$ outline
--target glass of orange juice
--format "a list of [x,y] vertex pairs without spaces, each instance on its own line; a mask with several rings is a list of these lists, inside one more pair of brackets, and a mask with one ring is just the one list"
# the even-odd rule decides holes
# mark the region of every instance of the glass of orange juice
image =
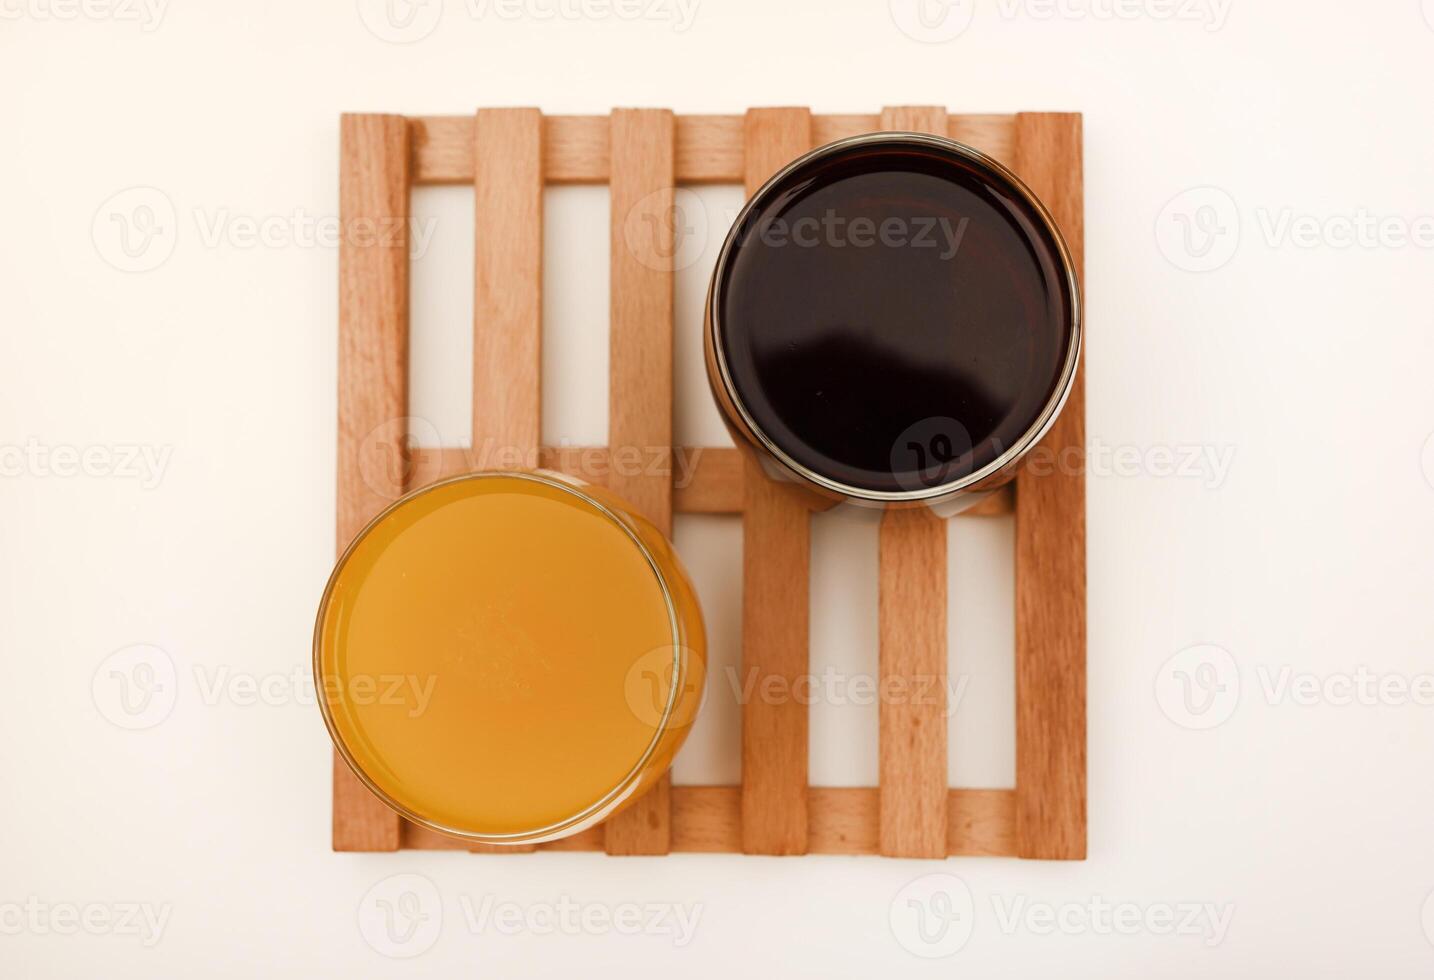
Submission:
[[366,786],[407,820],[477,844],[528,844],[570,836],[600,822],[640,796],[664,774],[693,720],[704,683],[705,636],[699,605],[689,579],[664,535],[609,491],[546,471],[476,472],[412,492],[377,515],[340,558],[324,593],[315,630],[314,666],[321,710],[338,751]]

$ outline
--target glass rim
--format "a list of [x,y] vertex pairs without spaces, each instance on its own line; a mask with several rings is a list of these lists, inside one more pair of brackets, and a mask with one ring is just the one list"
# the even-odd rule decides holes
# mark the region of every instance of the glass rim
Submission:
[[[1080,360],[1083,338],[1083,311],[1079,282],[1067,243],[1046,206],[1014,172],[990,155],[947,137],[908,131],[884,131],[841,138],[808,151],[778,170],[752,194],[738,213],[722,245],[715,264],[706,299],[704,332],[723,398],[735,410],[740,430],[789,471],[827,491],[850,499],[882,503],[931,502],[978,486],[1020,461],[1051,428],[1072,391]],[[727,361],[719,285],[725,280],[742,226],[759,206],[765,206],[778,186],[796,172],[853,148],[884,144],[892,147],[917,146],[940,150],[961,157],[1008,186],[1030,207],[1053,244],[1070,298],[1070,312],[1066,328],[1069,339],[1066,356],[1051,393],[1042,408],[1016,441],[979,469],[951,481],[915,490],[883,491],[847,484],[817,472],[793,458],[756,422],[736,386]]]
[[[669,580],[652,551],[626,519],[626,515],[586,492],[584,482],[554,471],[538,470],[484,470],[448,477],[410,491],[389,503],[354,536],[334,565],[324,589],[315,622],[312,657],[317,702],[336,751],[359,780],[384,803],[408,821],[438,833],[476,843],[501,845],[539,843],[573,835],[605,819],[610,806],[625,799],[672,728],[679,693],[685,684],[688,648],[682,641],[682,626]],[[504,834],[487,834],[452,826],[421,815],[377,785],[356,760],[337,728],[324,686],[323,653],[324,623],[340,576],[359,545],[391,514],[414,499],[448,486],[491,478],[510,478],[541,484],[573,495],[616,526],[632,541],[656,578],[667,614],[673,652],[671,689],[652,737],[635,764],[600,798],[577,813],[541,827]]]

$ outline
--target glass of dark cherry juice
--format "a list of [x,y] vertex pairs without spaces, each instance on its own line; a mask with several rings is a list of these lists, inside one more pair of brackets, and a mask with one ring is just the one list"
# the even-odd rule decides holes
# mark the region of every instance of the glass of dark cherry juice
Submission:
[[1068,251],[1047,210],[1016,176],[994,160],[950,139],[911,133],[882,133],[842,140],[804,155],[775,175],[740,212],[718,258],[707,301],[706,352],[709,381],[726,421],[740,443],[756,453],[768,474],[828,497],[874,506],[926,504],[952,514],[1006,481],[1055,419],[1074,381],[1080,342],[1079,290]]

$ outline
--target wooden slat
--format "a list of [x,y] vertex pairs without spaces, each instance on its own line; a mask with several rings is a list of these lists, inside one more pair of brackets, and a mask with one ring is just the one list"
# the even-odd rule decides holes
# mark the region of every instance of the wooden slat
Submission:
[[1013,115],[973,114],[969,115],[949,115],[947,134],[949,138],[966,144],[1003,162],[1009,162],[1012,152]]
[[[340,554],[379,509],[401,494],[401,467],[394,466],[406,450],[403,418],[407,415],[408,291],[409,135],[404,117],[387,115],[343,115],[341,127],[340,216],[346,230],[358,224],[397,229],[397,234],[374,241],[371,236],[341,235],[340,264],[338,402],[337,544]],[[387,851],[399,847],[399,817],[360,783],[336,752],[334,759],[332,847],[337,851]]]
[[[945,702],[947,662],[946,637],[947,584],[945,524],[925,508],[887,511],[879,529],[879,589],[880,669],[882,690],[895,692],[880,701],[880,848],[884,855],[906,857],[935,857],[946,853],[947,721]],[[940,107],[896,107],[883,110],[879,128],[946,135],[948,127],[947,113]]]
[[[783,690],[796,690],[801,677],[809,672],[810,512],[790,489],[770,482],[755,459],[744,456],[742,667],[754,690],[760,690],[770,677],[780,679]],[[797,698],[769,701],[751,699],[742,706],[742,842],[745,853],[782,855],[803,854],[808,848],[807,774],[808,770],[808,706]],[[777,170],[812,147],[811,116],[807,109],[750,109],[745,120],[745,188],[751,194]]]
[[744,176],[744,120],[742,116],[722,115],[677,116],[677,142],[676,171],[680,182],[692,184],[734,182],[742,180]]
[[412,148],[412,179],[414,185],[455,184],[472,185],[474,178],[474,117],[470,115],[458,116],[409,117]]
[[606,182],[610,171],[610,124],[608,116],[545,116],[544,164],[545,176],[549,182],[557,184],[580,184]]
[[[808,854],[875,855],[879,849],[879,799],[877,789],[811,787],[808,791],[811,818]],[[673,813],[672,851],[676,852],[738,853],[742,850],[740,788],[735,786],[674,786],[671,790]],[[1015,792],[1011,790],[951,789],[945,799],[949,829],[946,845],[949,856],[1015,856]],[[469,844],[405,823],[402,847],[426,850],[473,850]],[[600,851],[604,848],[600,826],[570,838],[539,845],[539,851]]]
[[542,116],[534,109],[481,109],[475,117],[475,269],[473,387],[473,444],[479,468],[536,467],[541,431],[540,415],[542,232]]
[[[1086,599],[1085,480],[1081,467],[1052,467],[1035,474],[1027,467],[1017,476],[1016,509],[1017,826],[1019,854],[1026,858],[1083,859],[1086,853]],[[1063,232],[1079,276],[1083,265],[1083,200],[1081,115],[1043,113],[1017,115],[1014,168],[1048,207]],[[1042,444],[1058,455],[1071,446],[1084,453],[1084,373],[1079,369],[1069,400]]]
[[[679,184],[742,183],[745,177],[743,146],[744,117],[732,115],[696,115],[675,117],[675,174]],[[544,181],[554,184],[594,184],[608,182],[611,170],[609,126],[606,116],[544,116]],[[418,184],[469,184],[474,178],[474,140],[470,117],[455,116],[412,117],[414,182]],[[948,134],[1004,161],[1011,158],[1013,115],[952,115],[948,121]],[[812,146],[880,129],[880,116],[874,115],[812,115]]]
[[947,823],[947,852],[951,855],[1004,857],[1016,855],[1016,793],[1011,790],[961,790],[953,789],[948,792]]
[[[609,428],[612,453],[656,458],[656,467],[611,467],[606,484],[669,536],[671,531],[672,499],[671,453],[672,431],[673,227],[669,217],[673,205],[675,134],[674,116],[669,110],[627,109],[613,111],[610,122],[611,185],[610,376]],[[671,848],[670,776],[665,775],[651,790],[605,823],[605,847],[609,854],[666,854]]]
[[672,846],[675,851],[719,853],[738,853],[742,851],[741,794],[740,786],[706,787],[682,786],[672,788],[673,820]]
[[[674,512],[702,514],[741,514],[743,506],[743,464],[741,451],[728,447],[683,447],[675,447],[672,471]],[[611,463],[608,448],[592,446],[543,446],[539,452],[539,465],[543,468],[560,472],[599,486],[606,486]],[[450,448],[413,448],[409,454],[411,463],[408,469],[413,481],[406,486],[411,490],[433,481],[474,471],[479,468],[475,453],[467,447]],[[997,516],[1013,513],[1014,497],[1010,486],[1000,489],[977,505],[955,516]]]
[[[474,119],[475,268],[472,424],[475,469],[537,466],[541,431],[542,162],[542,120],[537,109],[480,109]],[[533,849],[529,846],[494,848],[476,844],[473,850],[512,853]]]
[[878,585],[880,702],[879,731],[880,851],[892,857],[937,857],[946,853],[946,812],[943,803],[947,791],[946,638],[946,525],[926,508],[886,511],[879,529]]

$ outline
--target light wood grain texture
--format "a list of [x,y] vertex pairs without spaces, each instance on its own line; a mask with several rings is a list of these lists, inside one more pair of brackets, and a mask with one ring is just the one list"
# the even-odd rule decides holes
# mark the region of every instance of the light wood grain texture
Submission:
[[[403,418],[407,414],[408,286],[409,137],[404,117],[380,115],[344,115],[341,122],[340,217],[347,234],[341,235],[340,264],[338,404],[337,543],[340,554],[376,513],[401,494],[407,439]],[[332,846],[335,851],[387,851],[399,847],[399,816],[372,794],[334,753]],[[395,228],[396,234],[376,237],[357,233],[364,227]]]
[[947,727],[946,706],[947,541],[945,524],[924,508],[886,511],[879,529],[878,558],[879,672],[880,676],[879,737],[880,851],[894,857],[937,857],[946,854]]
[[[1080,117],[1060,114],[950,115],[940,108],[904,107],[873,114],[811,116],[802,109],[753,110],[745,116],[676,116],[661,110],[619,111],[610,116],[541,116],[534,110],[482,110],[476,117],[345,116],[340,214],[345,220],[406,218],[410,183],[470,183],[475,186],[475,448],[409,449],[403,427],[407,401],[407,240],[364,249],[346,242],[341,252],[339,547],[402,490],[482,467],[493,447],[506,449],[506,465],[536,464],[615,489],[669,533],[673,511],[744,515],[743,666],[791,683],[808,670],[809,503],[768,479],[736,448],[682,447],[671,451],[672,184],[742,182],[751,192],[781,166],[813,145],[884,128],[943,133],[1011,164],[1048,204],[1081,264]],[[1017,790],[952,790],[945,787],[945,527],[924,509],[887,512],[879,533],[881,716],[880,787],[855,789],[806,786],[807,712],[804,705],[746,705],[743,714],[743,786],[659,787],[603,826],[537,848],[558,851],[884,854],[929,857],[968,855],[1077,858],[1085,856],[1085,614],[1083,473],[1025,474],[960,516],[1017,514]],[[612,448],[540,446],[541,188],[546,183],[603,183],[613,175]],[[512,853],[535,849],[474,846],[400,821],[340,764],[335,771],[335,850],[448,849]],[[1082,377],[1046,443],[1047,447],[1084,446]]]
[[[771,482],[754,459],[744,460],[743,588],[742,655],[743,676],[759,691],[772,678],[780,679],[781,690],[795,690],[800,678],[809,672],[810,513],[801,500],[788,489]],[[742,706],[742,842],[746,853],[783,855],[804,854],[808,846],[807,771],[808,765],[808,706],[794,697],[772,702],[754,697]],[[745,188],[750,195],[775,172],[812,147],[811,116],[806,108],[751,109],[745,118]]]
[[[607,485],[668,536],[671,532],[672,500],[672,347],[674,227],[672,223],[675,131],[674,115],[668,110],[622,109],[610,114],[611,183],[610,378],[609,420],[610,450],[614,461],[655,459],[655,466],[614,465],[609,469]],[[605,845],[609,854],[666,854],[671,848],[670,777],[665,775],[648,792],[605,823]]]
[[948,136],[948,116],[945,108],[928,106],[885,107],[880,116],[879,129],[885,131],[894,130],[923,133],[940,136]]
[[[875,855],[879,849],[879,797],[876,789],[810,787],[808,793],[811,817],[807,854]],[[671,792],[673,815],[672,848],[673,852],[738,853],[742,851],[740,786],[673,786]],[[949,820],[945,854],[956,856],[1015,856],[1015,793],[1011,790],[951,789],[943,800]],[[402,847],[427,850],[474,850],[467,843],[405,823]],[[542,851],[603,851],[602,826],[565,839],[537,846]]]
[[[723,446],[674,446],[673,458],[673,511],[679,514],[741,514],[743,487],[743,465],[740,451]],[[543,446],[538,452],[538,465],[601,486],[607,486],[609,473],[615,464],[606,446]],[[407,454],[410,489],[479,469],[477,453],[464,447],[443,449],[414,448]],[[1003,487],[957,517],[998,517],[1015,511],[1015,497],[1009,485]],[[651,459],[641,459],[645,469],[658,464]]]
[[[744,182],[743,115],[693,115],[675,117],[675,176],[680,184],[739,183]],[[545,116],[544,121],[544,181],[553,184],[597,184],[609,181],[612,170],[607,116]],[[474,178],[474,136],[470,117],[454,116],[412,117],[414,180],[417,184],[469,184]],[[1005,161],[1010,159],[1014,117],[1009,115],[952,115],[949,119],[949,136]],[[841,138],[881,129],[879,115],[812,115],[812,146]]]
[[536,467],[541,430],[542,171],[541,166],[542,122],[535,109],[484,109],[475,116],[475,269],[473,371],[473,444],[479,468]]
[[[1085,483],[1083,467],[1055,467],[1019,473],[1016,500],[1017,821],[1019,854],[1026,858],[1083,859],[1086,853],[1086,552]],[[1020,114],[1016,120],[1015,169],[1048,208],[1062,230],[1079,276],[1083,265],[1083,198],[1081,117],[1077,114]],[[1076,447],[1084,460],[1084,370],[1080,370],[1064,410],[1042,443],[1052,452]]]
[[[531,468],[538,464],[541,427],[542,159],[542,119],[537,109],[480,109],[474,118],[475,269],[472,424],[475,468]],[[471,845],[477,852],[517,853],[533,850],[532,845],[492,846]]]
[[[946,852],[947,724],[945,699],[947,663],[946,636],[947,585],[945,524],[925,508],[887,511],[879,528],[879,612],[880,672],[883,694],[880,706],[880,844],[883,855],[906,857],[936,857]],[[880,114],[880,129],[946,135],[948,127],[947,114],[942,107],[889,107]]]
[[[741,514],[743,507],[743,462],[741,452],[733,447],[674,447],[672,470],[673,490],[672,503],[674,513],[717,514]],[[562,473],[599,486],[606,486],[613,463],[607,446],[543,446],[539,452],[539,464],[542,468]],[[438,480],[479,470],[476,454],[467,447],[443,448],[414,447],[407,454],[408,489],[414,489]],[[1013,513],[1015,496],[1008,485],[956,517],[997,516]],[[654,459],[644,459],[640,465],[647,468],[656,465]]]
[[972,147],[1005,163],[1010,161],[1012,149],[1013,116],[990,114],[948,115],[948,137]]

